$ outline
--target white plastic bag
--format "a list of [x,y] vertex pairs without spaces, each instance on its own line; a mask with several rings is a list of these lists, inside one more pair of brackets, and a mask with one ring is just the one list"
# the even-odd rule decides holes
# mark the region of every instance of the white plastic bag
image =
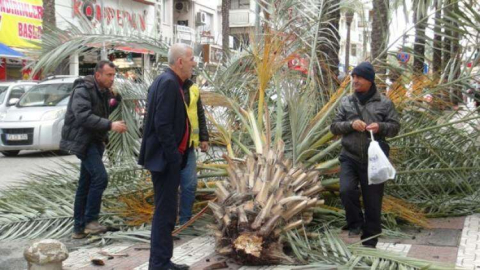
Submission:
[[382,150],[378,142],[374,140],[373,133],[374,132],[370,131],[372,140],[368,149],[368,179],[369,185],[376,184],[380,184],[390,179],[394,179],[396,174],[395,168],[393,167],[383,151]]

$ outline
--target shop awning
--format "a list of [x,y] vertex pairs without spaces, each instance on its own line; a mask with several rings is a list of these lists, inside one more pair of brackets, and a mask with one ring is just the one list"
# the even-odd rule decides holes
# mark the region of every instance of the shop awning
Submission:
[[145,54],[154,54],[154,52],[147,49],[138,48],[134,48],[126,46],[116,46],[115,49],[118,50],[122,50],[122,51],[138,53]]
[[0,57],[5,58],[25,58],[25,55],[12,49],[9,47],[1,43],[0,44]]

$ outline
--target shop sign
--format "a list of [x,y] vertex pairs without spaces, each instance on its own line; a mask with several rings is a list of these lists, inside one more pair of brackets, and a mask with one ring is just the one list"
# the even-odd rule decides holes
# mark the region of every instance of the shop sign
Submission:
[[30,42],[32,41],[41,42],[42,25],[43,7],[42,0],[0,0],[0,32],[2,33],[0,36],[0,42],[8,46],[24,48],[35,48],[38,47]]
[[104,5],[102,15],[102,8],[101,4],[94,1],[73,0],[73,17],[84,17],[91,21],[95,26],[101,25],[102,19],[104,20],[105,25],[109,26],[113,23],[121,27],[127,26],[135,30],[146,31],[146,18],[147,10],[144,10],[143,13],[137,13],[119,9]]

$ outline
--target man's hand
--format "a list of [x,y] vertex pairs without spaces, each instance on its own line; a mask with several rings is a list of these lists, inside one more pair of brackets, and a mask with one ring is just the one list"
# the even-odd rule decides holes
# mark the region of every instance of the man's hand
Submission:
[[366,123],[358,119],[356,120],[352,123],[352,128],[355,130],[360,132],[364,132],[366,128]]
[[377,123],[373,123],[369,125],[366,128],[367,131],[371,131],[375,134],[378,133],[379,129],[379,124]]
[[207,152],[209,148],[209,145],[207,141],[204,141],[200,142],[200,148],[202,152]]
[[111,126],[111,130],[118,133],[123,133],[127,131],[127,126],[126,126],[124,121],[114,121],[116,122],[112,122]]

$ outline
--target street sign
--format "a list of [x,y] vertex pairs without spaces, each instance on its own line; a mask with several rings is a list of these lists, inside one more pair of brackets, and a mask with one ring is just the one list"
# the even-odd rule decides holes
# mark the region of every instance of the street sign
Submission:
[[402,51],[399,51],[397,54],[397,59],[398,59],[400,63],[407,64],[410,59],[410,54]]

